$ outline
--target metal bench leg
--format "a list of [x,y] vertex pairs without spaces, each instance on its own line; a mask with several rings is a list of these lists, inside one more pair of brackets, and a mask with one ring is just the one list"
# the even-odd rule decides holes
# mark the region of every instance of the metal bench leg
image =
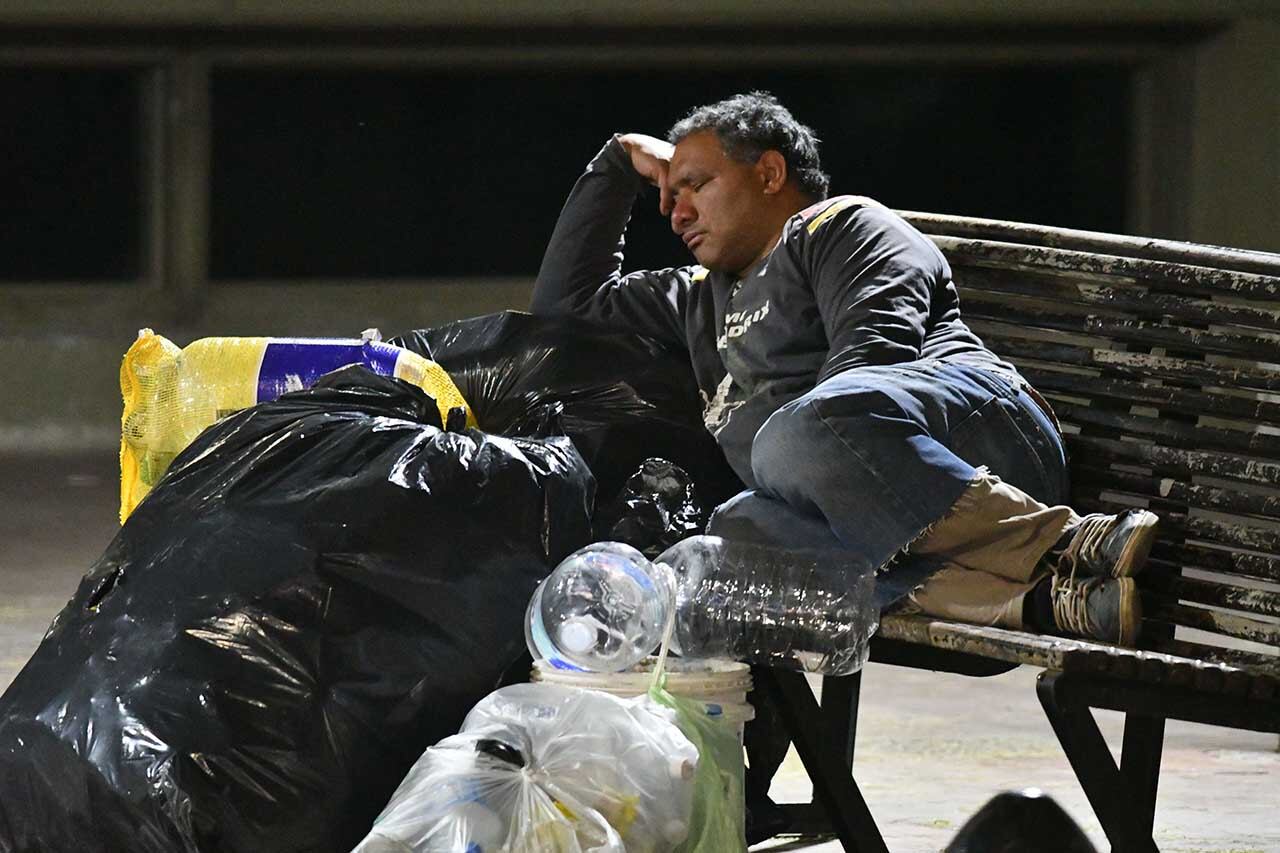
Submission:
[[1126,713],[1121,760],[1121,771],[1127,780],[1139,808],[1138,815],[1146,832],[1151,834],[1153,827],[1165,724],[1165,718]]
[[838,677],[823,677],[821,707],[829,741],[840,748],[839,754],[846,768],[852,772],[856,740],[856,726],[862,671],[850,675]]
[[1158,853],[1150,828],[1150,821],[1142,807],[1147,791],[1154,794],[1154,786],[1148,786],[1141,792],[1134,792],[1129,779],[1116,765],[1087,703],[1078,701],[1072,693],[1070,677],[1061,672],[1042,672],[1038,678],[1037,693],[1062,747],[1114,850],[1120,853]]
[[852,853],[889,853],[885,843],[856,782],[843,760],[844,749],[836,750],[828,740],[827,729],[822,723],[822,712],[802,673],[778,670],[762,670],[756,682],[757,688],[763,688],[772,695],[791,734],[798,753],[813,784],[815,800],[820,803],[845,851]]

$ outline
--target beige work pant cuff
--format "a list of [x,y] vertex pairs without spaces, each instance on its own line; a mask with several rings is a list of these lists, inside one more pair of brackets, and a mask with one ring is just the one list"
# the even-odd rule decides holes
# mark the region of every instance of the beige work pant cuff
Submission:
[[908,596],[911,603],[924,614],[975,624],[1021,629],[1024,597],[1050,570],[1042,559],[1068,528],[1080,519],[1069,506],[1047,506],[980,467],[977,476],[945,516],[929,528],[909,549],[912,554],[940,559],[944,566]]

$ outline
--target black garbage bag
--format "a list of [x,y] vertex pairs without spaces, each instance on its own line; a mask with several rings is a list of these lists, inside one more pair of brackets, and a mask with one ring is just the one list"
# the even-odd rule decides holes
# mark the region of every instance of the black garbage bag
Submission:
[[650,458],[628,479],[621,492],[610,502],[597,508],[593,521],[594,539],[598,541],[619,541],[630,545],[651,558],[656,557],[682,539],[705,532],[708,513],[689,474],[676,465],[662,458]]
[[302,391],[239,413],[204,432],[176,461],[90,571],[33,656],[0,700],[0,851],[348,851],[363,836],[416,757],[429,745],[457,730],[468,710],[495,687],[503,670],[523,654],[522,616],[535,585],[562,557],[589,540],[590,474],[568,438],[503,438],[477,431],[443,432],[435,403],[413,385],[349,367]]
[[653,339],[606,330],[572,317],[548,317],[508,311],[412,332],[389,341],[440,362],[473,409],[481,429],[502,434],[523,434],[545,422],[559,407],[563,425],[595,475],[601,502],[610,502],[646,457],[666,458],[689,473],[705,500],[714,506],[743,488],[702,422],[703,408],[687,354],[672,352]]

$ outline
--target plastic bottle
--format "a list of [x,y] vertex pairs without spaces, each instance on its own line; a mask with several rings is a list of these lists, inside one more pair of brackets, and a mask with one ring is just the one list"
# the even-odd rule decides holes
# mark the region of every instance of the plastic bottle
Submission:
[[786,549],[729,541],[711,536],[694,536],[677,543],[651,562],[635,549],[620,543],[597,543],[569,555],[535,591],[526,615],[526,639],[532,654],[558,668],[617,672],[639,663],[660,644],[668,615],[675,608],[671,650],[685,657],[725,657],[831,675],[856,672],[867,660],[869,638],[879,623],[874,601],[874,572],[847,552]]
[[617,671],[629,668],[649,654],[660,642],[674,592],[672,572],[649,562],[637,549],[619,542],[602,542],[586,546],[567,557],[536,589],[526,613],[526,642],[535,658],[543,658],[557,668],[593,671]]

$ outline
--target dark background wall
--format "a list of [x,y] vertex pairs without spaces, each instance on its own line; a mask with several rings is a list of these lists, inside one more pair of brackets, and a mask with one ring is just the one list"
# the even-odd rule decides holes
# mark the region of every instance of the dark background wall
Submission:
[[[0,450],[42,446],[106,446],[118,435],[115,367],[138,326],[151,326],[181,344],[206,334],[354,334],[374,324],[388,332],[526,304],[530,281],[565,193],[589,158],[615,129],[662,133],[692,105],[756,87],[771,90],[818,131],[835,191],[868,194],[894,206],[1280,251],[1280,23],[1266,4],[1169,0],[1003,4],[922,0],[892,4],[705,2],[631,4],[606,0],[572,9],[540,3],[340,3],[279,0],[153,3],[13,0],[0,9],[0,187],[0,356],[11,369],[0,413]],[[685,263],[685,253],[647,202],[634,217],[627,260],[630,267]]]
[[[232,68],[212,72],[208,276],[214,280],[514,276],[534,274],[564,194],[597,146],[615,129],[639,129],[661,135],[692,105],[755,89],[769,89],[818,130],[835,191],[867,194],[895,207],[1115,231],[1126,228],[1130,123],[1128,69],[1117,63],[1075,68],[1068,64],[1003,68],[826,67],[704,68],[694,77],[675,69],[407,70]],[[0,274],[10,280],[129,279],[143,270],[136,71],[8,68],[0,73],[0,96],[26,118],[5,128],[13,155],[0,166],[5,184],[29,203],[0,209]],[[632,256],[645,265],[685,263],[688,257],[658,216],[641,215],[632,233]]]

